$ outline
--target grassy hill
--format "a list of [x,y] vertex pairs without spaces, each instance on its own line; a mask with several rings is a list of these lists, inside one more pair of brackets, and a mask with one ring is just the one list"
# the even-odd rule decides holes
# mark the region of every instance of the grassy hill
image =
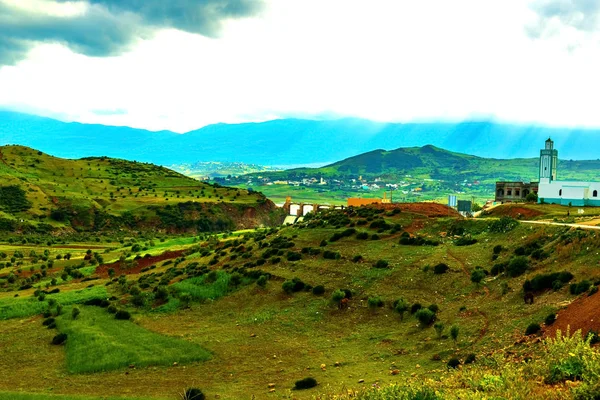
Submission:
[[[387,183],[401,185],[400,190],[418,189],[420,197],[412,199],[443,200],[450,194],[462,194],[468,196],[474,196],[480,201],[494,198],[495,181],[534,181],[538,179],[539,158],[505,159],[484,158],[445,150],[431,145],[420,147],[401,148],[394,150],[376,150],[362,154],[319,168],[302,168],[276,172],[263,172],[248,176],[259,184],[258,175],[274,180],[295,181],[322,177],[328,181],[326,185],[303,187],[301,191],[291,187],[275,187],[263,185],[258,188],[275,201],[283,200],[287,194],[298,200],[309,200],[313,192],[319,192],[320,197],[343,203],[347,197],[382,197],[382,191],[361,190],[358,178],[362,177],[365,183],[376,183],[382,187]],[[593,180],[600,169],[600,161],[596,160],[582,161],[560,160],[558,166],[558,178],[566,180]],[[412,198],[399,192],[394,195],[399,199],[408,201]],[[242,187],[248,182],[248,177],[242,177],[235,182]]]
[[159,166],[102,157],[73,160],[57,158],[29,148],[20,146],[0,146],[0,231],[12,231],[16,230],[46,232],[62,228],[82,230],[157,229],[176,231],[217,231],[246,228],[268,225],[277,221],[277,214],[273,204],[258,193],[206,184]]
[[[0,371],[0,397],[20,399],[62,399],[114,397],[175,400],[185,387],[200,387],[209,398],[370,399],[462,399],[517,398],[548,399],[593,398],[598,395],[599,352],[578,338],[545,342],[558,329],[583,330],[583,335],[600,331],[600,319],[592,317],[600,301],[596,286],[600,281],[596,266],[600,243],[599,233],[562,227],[525,225],[509,217],[463,220],[442,206],[433,204],[404,204],[395,206],[327,211],[307,218],[301,225],[218,236],[168,238],[150,233],[120,241],[72,245],[66,236],[62,245],[0,243],[0,303],[0,342],[5,344]],[[319,383],[315,388],[291,391],[296,381],[310,376]],[[533,305],[523,302],[523,287],[534,294]],[[117,310],[128,312],[134,321],[115,318]],[[63,345],[50,344],[61,333],[68,335]],[[96,253],[104,258],[98,266]]]

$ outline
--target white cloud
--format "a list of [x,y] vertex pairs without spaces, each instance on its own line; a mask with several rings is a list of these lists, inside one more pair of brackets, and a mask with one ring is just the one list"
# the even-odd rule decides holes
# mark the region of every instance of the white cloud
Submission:
[[76,54],[59,45],[41,45],[31,52],[28,59],[14,66],[0,68],[0,104],[79,121],[185,131],[211,123],[253,121],[289,116],[333,115],[362,117],[386,121],[403,121],[427,119],[464,119],[483,116],[516,122],[526,122],[556,125],[600,125],[600,116],[593,108],[596,93],[600,92],[598,43],[590,36],[582,36],[576,48],[567,48],[559,36],[544,40],[531,38],[525,29],[537,20],[534,12],[520,0],[496,1],[478,0],[444,1],[424,0],[418,1],[289,0],[271,2],[260,17],[231,20],[225,24],[221,38],[213,39],[174,30],[163,30],[154,37],[138,44],[133,51],[117,57],[94,58]]

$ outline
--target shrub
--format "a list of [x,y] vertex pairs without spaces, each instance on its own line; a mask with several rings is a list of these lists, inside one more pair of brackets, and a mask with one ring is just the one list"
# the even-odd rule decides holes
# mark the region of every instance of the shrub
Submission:
[[323,253],[323,258],[327,259],[331,259],[335,260],[340,258],[340,254],[341,253],[332,251],[326,250]]
[[115,305],[111,305],[107,307],[107,312],[111,314],[116,314],[118,310]]
[[262,275],[257,279],[256,283],[258,286],[264,288],[266,285],[268,280],[266,275]]
[[463,236],[456,240],[455,240],[454,244],[457,246],[468,246],[477,243],[477,239],[467,236]]
[[376,234],[372,234],[371,239],[372,240],[379,240],[380,238],[380,236]]
[[401,321],[402,320],[403,320],[404,313],[409,310],[409,306],[407,302],[403,299],[399,299],[394,302],[394,310],[400,314]]
[[201,390],[197,388],[188,388],[188,390],[187,388],[182,396],[181,394],[181,400],[205,400],[205,396]]
[[434,313],[437,313],[439,310],[439,308],[437,304],[432,304],[427,307],[427,308]]
[[369,234],[366,232],[359,232],[356,236],[357,239],[362,240],[367,240],[369,238]]
[[302,259],[301,254],[296,252],[291,252],[291,251],[287,253],[287,260],[290,261],[297,261]]
[[295,384],[294,389],[298,390],[307,389],[317,386],[317,382],[315,378],[309,377],[307,377],[302,379],[295,382]]
[[555,313],[551,313],[545,318],[544,322],[546,326],[552,325],[556,320],[556,315]]
[[450,335],[455,344],[459,335],[459,328],[457,325],[453,325],[450,330]]
[[441,338],[444,328],[444,324],[442,322],[438,322],[434,324],[434,328],[439,339],[440,338]]
[[325,293],[325,289],[323,285],[318,285],[314,287],[313,286],[312,293],[315,295],[322,295]]
[[564,284],[569,282],[573,278],[573,274],[567,271],[553,273],[537,275],[529,281],[529,280],[524,282],[524,289],[527,285],[528,290],[538,291],[552,288],[556,290],[556,288],[560,289]]
[[363,260],[363,259],[362,255],[357,255],[353,257],[352,261],[355,263],[357,263]]
[[447,362],[447,367],[450,368],[456,369],[460,364],[460,360],[458,358],[454,357]]
[[489,231],[495,233],[505,233],[511,231],[519,225],[518,221],[512,218],[507,216],[503,216],[498,220],[492,222],[489,226]]
[[287,280],[283,282],[282,287],[283,291],[288,294],[289,294],[293,293],[295,284],[291,281],[289,280]]
[[419,303],[415,303],[411,306],[410,311],[411,312],[409,313],[414,314],[421,309],[422,309],[422,305]]
[[541,329],[540,325],[537,323],[533,323],[529,324],[525,331],[525,335],[529,336],[532,335],[537,334]]
[[447,264],[443,263],[438,263],[434,268],[434,274],[442,274],[446,273],[449,269],[449,267]]
[[526,271],[529,266],[528,259],[524,256],[518,256],[511,259],[507,267],[506,271],[510,277],[516,277],[522,275]]
[[118,310],[115,314],[115,319],[122,320],[127,320],[131,319],[131,316],[129,312],[125,310]]
[[77,319],[78,315],[79,317],[80,312],[79,308],[75,307],[73,307],[72,312],[72,319]]
[[335,290],[332,294],[332,301],[336,303],[339,303],[342,299],[346,298],[346,293],[343,291],[339,289],[337,290]]
[[587,291],[592,286],[592,282],[591,282],[587,280],[584,280],[578,283],[571,284],[569,288],[572,295],[578,295],[582,293]]
[[475,362],[476,360],[476,355],[472,353],[471,353],[469,354],[468,354],[464,362],[464,364],[471,364]]
[[422,308],[416,312],[415,316],[423,326],[427,326],[431,325],[434,321],[435,319],[435,313],[430,310],[431,309],[426,308]]
[[55,323],[55,319],[51,317],[50,318],[46,318],[42,323],[43,326],[48,326]]
[[471,281],[476,284],[478,285],[485,277],[486,275],[484,270],[483,272],[483,270],[479,268],[472,271],[471,276]]
[[503,249],[502,245],[496,245],[493,249],[493,254],[497,255],[500,254]]
[[67,339],[67,334],[63,333],[60,333],[53,337],[52,342],[53,345],[59,345],[64,343]]
[[379,260],[372,266],[375,268],[387,268],[389,264],[388,261],[384,260]]
[[502,262],[504,263],[498,263],[492,266],[490,273],[492,276],[496,276],[505,271],[508,264],[507,262]]
[[590,296],[598,292],[598,286],[592,286],[588,293],[588,296]]
[[378,296],[374,297],[369,297],[367,302],[369,308],[374,308],[383,307],[384,303],[382,299]]

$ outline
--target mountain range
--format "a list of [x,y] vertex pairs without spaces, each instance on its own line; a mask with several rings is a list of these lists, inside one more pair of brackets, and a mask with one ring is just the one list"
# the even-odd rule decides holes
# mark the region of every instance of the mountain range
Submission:
[[562,128],[498,123],[489,121],[406,123],[383,123],[357,119],[322,120],[282,119],[258,123],[216,124],[182,134],[166,131],[153,132],[134,128],[67,122],[9,111],[0,111],[0,145],[11,144],[25,145],[59,157],[74,158],[93,156],[106,156],[166,165],[204,161],[240,162],[276,166],[319,164],[323,165],[377,149],[390,149],[431,144],[448,150],[482,157],[506,159],[537,156],[546,139],[552,137],[562,159],[598,159],[597,150],[600,146],[600,129]]

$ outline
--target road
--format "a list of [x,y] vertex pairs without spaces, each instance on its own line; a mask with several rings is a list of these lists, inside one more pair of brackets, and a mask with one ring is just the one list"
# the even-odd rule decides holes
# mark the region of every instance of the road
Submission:
[[600,230],[600,226],[585,225],[568,223],[562,223],[546,221],[535,221],[525,220],[521,220],[518,222],[530,224],[545,225],[562,226],[579,228],[584,229],[596,230]]

